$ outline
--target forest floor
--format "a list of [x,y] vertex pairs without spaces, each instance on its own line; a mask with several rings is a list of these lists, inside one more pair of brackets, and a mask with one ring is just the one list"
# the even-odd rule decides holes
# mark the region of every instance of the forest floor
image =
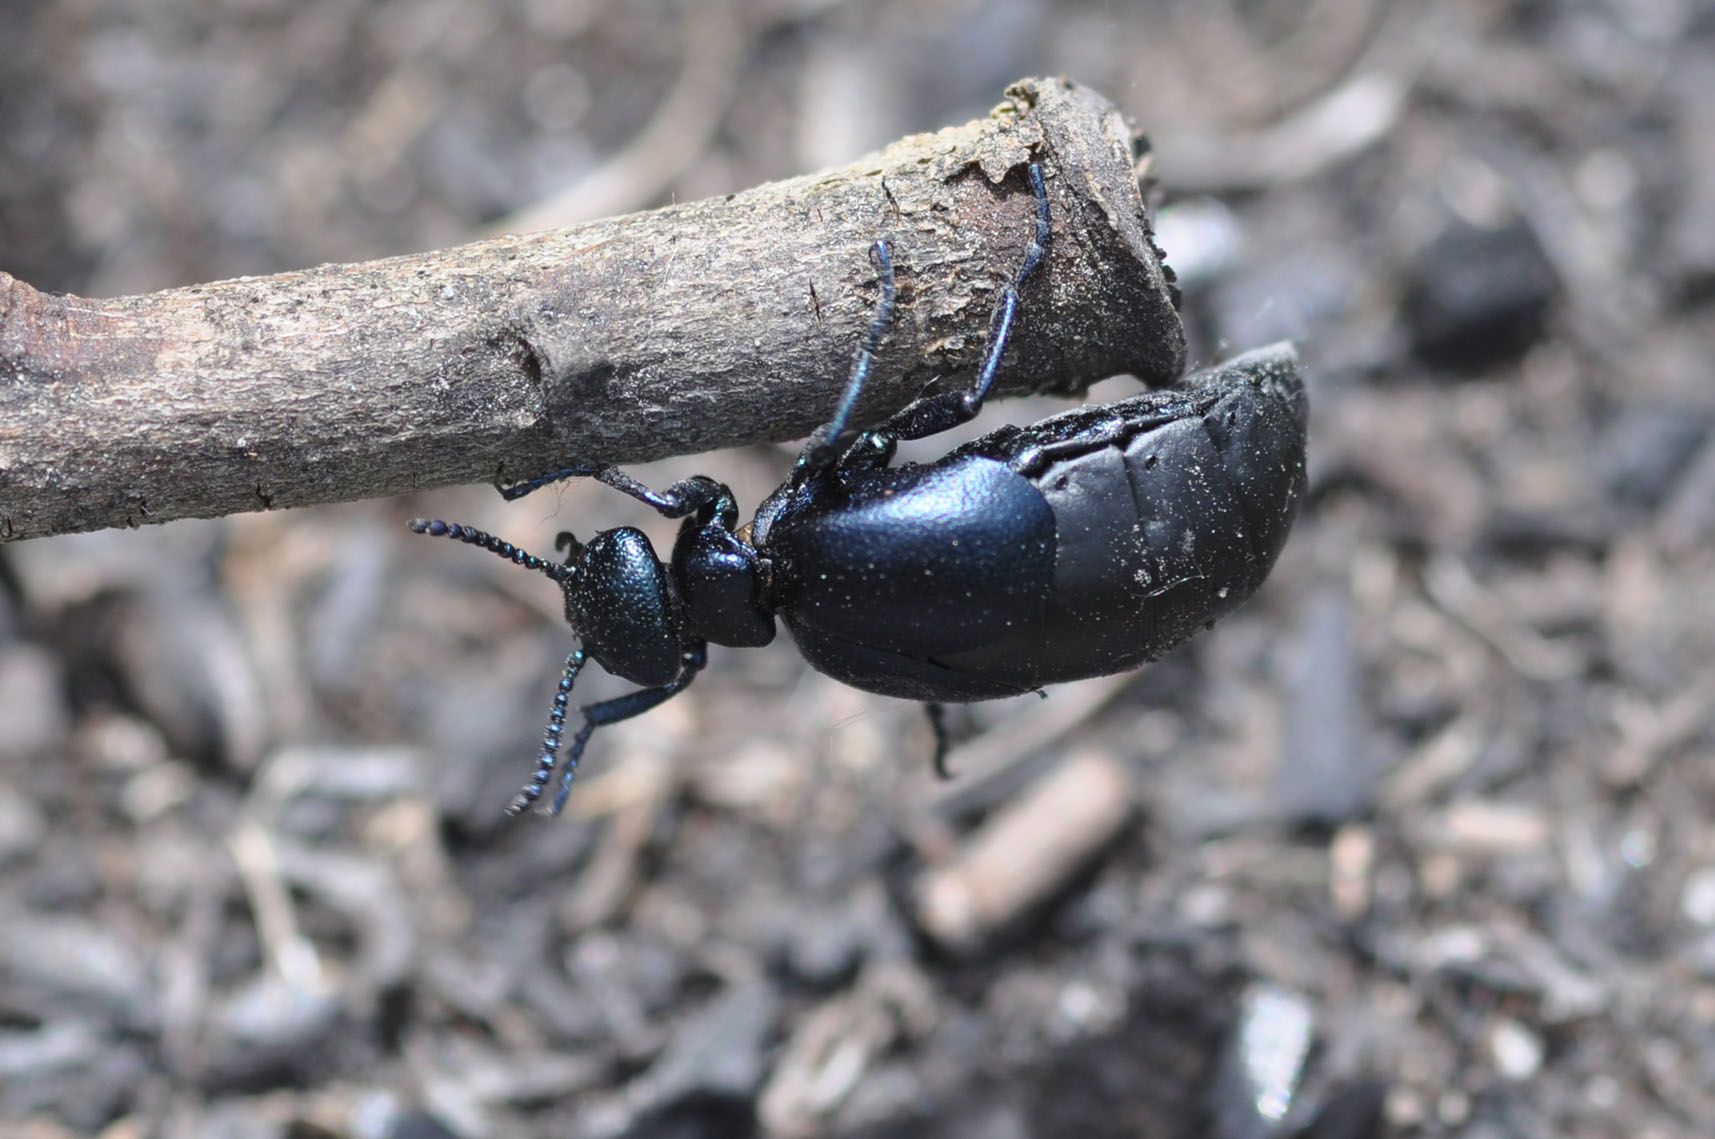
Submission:
[[[553,588],[494,559],[406,532],[415,515],[467,521],[533,550],[624,521],[669,545],[672,528],[606,488],[571,486],[506,505],[488,487],[0,546],[0,1136],[681,1139],[1467,1136],[1471,1139],[1708,1136],[1715,1119],[1715,10],[1691,0],[1163,1],[638,0],[10,0],[0,24],[0,268],[38,287],[103,296],[456,244],[599,172],[583,207],[611,213],[712,195],[851,159],[902,134],[982,116],[1016,77],[1066,73],[1119,101],[1151,138],[1160,242],[1181,277],[1196,363],[1290,336],[1312,389],[1311,495],[1272,580],[1240,614],[1138,674],[955,711],[954,782],[929,776],[930,731],[916,706],[862,695],[810,671],[787,644],[715,654],[696,686],[650,715],[598,734],[564,819],[502,816],[533,760],[569,636]],[[785,445],[658,463],[634,472],[652,485],[708,470],[753,507],[790,467]],[[989,408],[982,427],[1061,405],[1031,400]],[[936,902],[961,892],[988,900],[962,925]],[[623,690],[591,670],[579,695]]]

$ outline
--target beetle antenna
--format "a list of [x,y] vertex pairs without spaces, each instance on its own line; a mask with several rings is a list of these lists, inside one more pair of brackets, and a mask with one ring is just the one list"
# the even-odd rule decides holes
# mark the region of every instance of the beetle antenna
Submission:
[[[680,673],[666,685],[637,691],[583,708],[584,722],[573,738],[557,792],[547,811],[550,816],[558,816],[567,800],[583,753],[596,728],[626,720],[648,711],[685,689],[707,664],[706,642],[694,639],[682,653]],[[524,792],[533,800],[555,764],[547,744],[556,744],[563,719],[565,701],[570,689],[570,677],[576,673],[568,660],[568,674],[556,699],[542,763],[535,778]]]
[[406,524],[412,532],[432,536],[445,537],[480,547],[525,568],[542,573],[563,585],[576,574],[574,567],[540,558],[482,530],[436,519],[415,519]]
[[[576,678],[587,658],[584,649],[578,648],[568,656],[551,708],[542,746],[542,751],[533,774],[506,808],[508,816],[519,815],[538,799],[549,782],[558,763],[558,755],[569,696]],[[568,774],[574,770],[593,726],[587,723],[575,741]],[[553,813],[558,814],[561,802],[557,799]],[[564,791],[558,799],[564,800]]]
[[560,786],[548,812],[552,816],[558,816],[568,798],[581,757],[598,724],[595,719],[586,717],[585,721],[573,738],[565,771],[562,776]]

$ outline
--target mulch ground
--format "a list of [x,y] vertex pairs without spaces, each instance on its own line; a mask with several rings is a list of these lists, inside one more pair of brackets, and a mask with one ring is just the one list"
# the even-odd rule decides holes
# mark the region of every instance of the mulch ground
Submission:
[[[1715,1128],[1715,382],[1715,14],[1690,0],[1192,3],[757,1],[688,6],[614,0],[11,0],[0,23],[0,268],[37,286],[100,296],[453,244],[602,169],[653,124],[612,209],[718,194],[852,157],[904,133],[981,115],[1017,76],[1069,73],[1121,102],[1152,138],[1161,243],[1180,274],[1198,362],[1289,336],[1299,342],[1313,398],[1310,499],[1271,581],[1244,611],[1137,675],[954,712],[956,781],[929,777],[930,731],[916,707],[856,693],[809,671],[787,645],[724,652],[683,698],[597,737],[565,818],[506,820],[500,810],[530,769],[569,636],[552,586],[487,556],[406,533],[408,517],[451,517],[545,552],[557,530],[639,524],[664,548],[673,530],[607,489],[571,486],[508,505],[486,488],[0,546],[0,1136],[391,1138],[453,1136],[1057,1139],[1061,1137],[1700,1136]],[[655,464],[635,472],[652,486],[706,469],[755,506],[795,454],[782,446]],[[1040,400],[991,408],[984,424],[1044,415]],[[624,690],[592,670],[579,695]]]

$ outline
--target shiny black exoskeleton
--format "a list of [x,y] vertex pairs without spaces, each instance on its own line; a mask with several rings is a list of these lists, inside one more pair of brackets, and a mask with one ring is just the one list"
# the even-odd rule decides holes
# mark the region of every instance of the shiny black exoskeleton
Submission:
[[565,591],[566,616],[583,644],[567,658],[535,773],[508,809],[519,813],[539,797],[556,770],[569,693],[588,656],[644,690],[585,707],[550,811],[559,812],[592,731],[654,708],[689,685],[706,662],[706,645],[761,646],[772,640],[778,615],[813,668],[860,689],[926,702],[937,734],[937,767],[945,751],[937,704],[1018,695],[1053,683],[1123,671],[1154,659],[1242,603],[1265,578],[1286,538],[1305,488],[1305,401],[1290,345],[1263,349],[1129,400],[1074,409],[1029,426],[1001,428],[930,463],[889,466],[897,439],[929,436],[974,417],[992,385],[1019,309],[1019,292],[1043,257],[1051,230],[1041,169],[1029,166],[1036,224],[1024,262],[996,302],[982,366],[970,390],[922,395],[876,430],[850,437],[846,429],[893,311],[895,292],[889,245],[875,243],[881,298],[835,417],[812,437],[791,475],[743,529],[729,488],[701,475],[654,492],[613,467],[572,467],[502,490],[511,499],[563,478],[592,476],[672,518],[684,518],[670,563],[663,565],[642,532],[627,526],[599,533],[587,545],[561,533],[564,563],[548,562],[478,530],[438,521],[412,521],[412,530],[476,544],[555,579]]

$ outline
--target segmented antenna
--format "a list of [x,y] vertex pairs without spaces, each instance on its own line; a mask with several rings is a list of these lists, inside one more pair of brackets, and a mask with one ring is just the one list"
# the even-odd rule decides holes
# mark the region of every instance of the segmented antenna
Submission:
[[568,798],[583,753],[598,724],[596,720],[586,717],[585,722],[574,736],[558,790],[548,812],[550,816],[559,816]]
[[407,524],[409,529],[415,533],[448,538],[480,547],[525,568],[543,573],[562,585],[576,575],[573,567],[543,559],[479,529],[436,519],[414,519]]
[[[529,808],[540,796],[551,778],[558,763],[558,755],[569,696],[576,678],[588,658],[580,647],[568,656],[552,705],[538,763],[531,777],[506,808],[507,815],[516,816]],[[564,785],[557,796],[550,813],[556,815],[560,812],[575,769],[592,728],[587,722],[575,742]]]
[[[576,678],[587,660],[586,652],[580,647],[568,656],[552,705],[539,758],[533,774],[506,808],[507,814],[515,816],[526,810],[541,796],[557,767],[569,696]],[[479,529],[435,519],[418,519],[408,522],[408,528],[415,533],[447,538],[477,546],[525,568],[542,573],[563,586],[574,578],[577,572],[574,566],[546,560]],[[553,805],[552,813],[558,814],[566,796],[566,791],[591,730],[587,723],[576,739],[565,781]],[[570,533],[561,533],[555,542],[558,549],[576,551],[582,547]]]

